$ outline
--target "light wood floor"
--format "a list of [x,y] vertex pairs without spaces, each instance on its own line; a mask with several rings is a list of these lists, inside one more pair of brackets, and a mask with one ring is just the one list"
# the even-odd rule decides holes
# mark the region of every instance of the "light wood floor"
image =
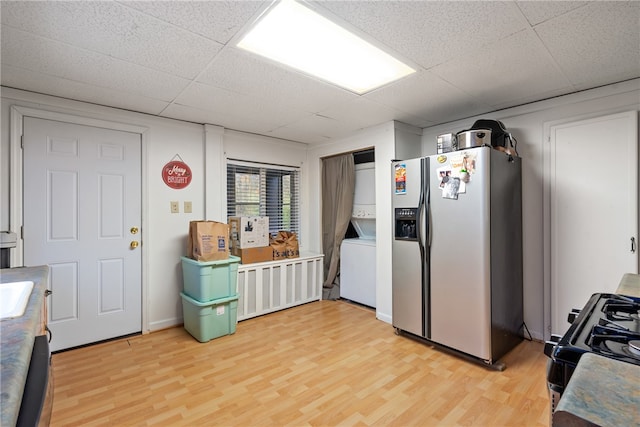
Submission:
[[53,358],[55,385],[52,426],[82,425],[297,426],[365,426],[548,426],[548,400],[545,375],[546,360],[540,343],[525,341],[503,358],[508,368],[502,372],[493,371],[444,353],[405,337],[395,335],[392,326],[375,319],[374,312],[342,301],[321,301],[240,322],[235,333],[200,344],[181,327],[55,354]]

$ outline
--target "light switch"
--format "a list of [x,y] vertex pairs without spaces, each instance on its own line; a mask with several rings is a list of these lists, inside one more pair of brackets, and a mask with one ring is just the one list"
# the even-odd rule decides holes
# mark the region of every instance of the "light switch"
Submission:
[[192,202],[190,201],[184,201],[184,213],[192,213]]
[[179,213],[179,202],[177,201],[171,201],[170,203],[171,209],[171,213]]

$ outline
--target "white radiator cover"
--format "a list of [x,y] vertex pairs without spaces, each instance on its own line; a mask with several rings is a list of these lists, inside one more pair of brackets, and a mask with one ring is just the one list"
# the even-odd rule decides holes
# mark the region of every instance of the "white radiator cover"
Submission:
[[239,264],[238,269],[238,277],[237,284],[239,297],[237,310],[238,322],[243,320],[314,301],[322,299],[323,269],[323,254],[302,254],[299,258],[252,264]]

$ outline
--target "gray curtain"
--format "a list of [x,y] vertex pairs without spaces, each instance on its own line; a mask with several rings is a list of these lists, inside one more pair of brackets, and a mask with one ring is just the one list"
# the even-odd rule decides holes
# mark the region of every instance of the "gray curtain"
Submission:
[[355,183],[355,168],[353,154],[346,154],[325,159],[322,163],[322,224],[325,280],[323,286],[327,288],[332,288],[339,270],[340,246],[347,230],[352,213]]

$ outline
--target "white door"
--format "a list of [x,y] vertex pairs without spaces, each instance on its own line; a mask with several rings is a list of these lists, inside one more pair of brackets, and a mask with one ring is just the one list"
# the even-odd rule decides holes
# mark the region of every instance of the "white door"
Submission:
[[563,335],[568,328],[567,315],[573,307],[581,309],[593,293],[615,291],[624,273],[638,273],[637,238],[637,191],[637,112],[630,112],[552,126],[550,130],[550,186],[551,314],[551,333]]
[[24,246],[24,265],[49,265],[51,295],[48,299],[48,325],[52,332],[51,350],[59,350],[141,331],[141,248],[132,248],[131,242],[140,242],[141,200],[141,138],[139,134],[41,119],[25,117],[23,142]]

